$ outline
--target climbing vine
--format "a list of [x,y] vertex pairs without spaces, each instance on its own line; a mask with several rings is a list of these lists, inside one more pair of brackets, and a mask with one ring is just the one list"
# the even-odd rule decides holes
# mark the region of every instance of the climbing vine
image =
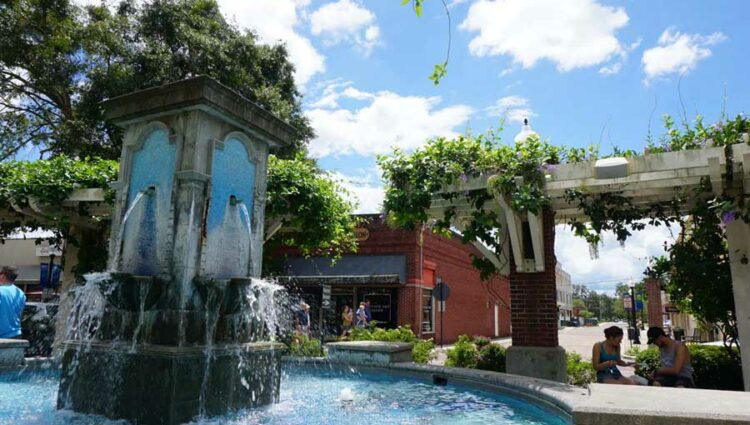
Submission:
[[[49,160],[0,162],[0,240],[19,230],[31,231],[40,229],[52,231],[51,243],[59,243],[64,240],[78,247],[79,258],[77,274],[103,269],[106,264],[106,239],[108,220],[93,216],[85,209],[87,203],[82,203],[76,211],[64,211],[59,205],[77,188],[103,188],[106,194],[105,202],[112,203],[114,194],[107,185],[117,179],[119,167],[116,161],[93,159],[76,160],[60,155]],[[315,253],[337,257],[343,253],[357,249],[353,230],[357,221],[352,215],[354,206],[347,199],[347,195],[342,186],[330,176],[322,171],[311,161],[301,157],[287,160],[269,156],[266,221],[280,220],[284,230],[271,240],[297,247],[306,255]],[[84,232],[79,235],[70,234],[71,214],[102,230],[98,232]],[[44,213],[23,214],[16,210],[30,210],[33,203],[51,208],[40,208]]]
[[[737,334],[724,226],[736,219],[750,222],[750,201],[734,186],[733,145],[750,142],[750,120],[740,114],[733,119],[721,121],[713,125],[705,125],[700,115],[693,124],[683,123],[678,126],[670,116],[664,116],[665,133],[656,139],[648,138],[644,154],[723,147],[727,159],[720,194],[715,194],[711,182],[705,178],[697,188],[679,192],[666,204],[638,205],[623,192],[591,193],[584,187],[566,191],[565,200],[585,213],[586,222],[572,217],[568,222],[576,235],[585,238],[593,248],[597,247],[604,232],[613,232],[619,242],[624,243],[631,234],[650,225],[676,226],[679,230],[679,238],[646,272],[665,281],[667,290],[674,300],[702,321],[718,324],[729,338],[728,347]],[[503,244],[494,237],[504,224],[488,200],[501,195],[516,211],[537,213],[550,204],[544,189],[547,174],[554,173],[558,164],[597,159],[597,149],[555,147],[535,136],[514,145],[503,145],[497,132],[478,136],[464,135],[452,139],[436,138],[409,155],[399,150],[378,160],[387,184],[384,206],[392,222],[400,226],[411,227],[431,222],[435,230],[444,231],[454,225],[458,206],[463,202],[471,212],[467,223],[460,224],[464,243],[480,240],[500,258]],[[485,187],[461,192],[455,186],[474,178],[491,175]],[[475,259],[475,263],[484,278],[496,272],[495,266],[487,260]],[[437,217],[430,217],[429,212],[433,201],[453,200]],[[613,155],[632,157],[642,155],[632,150],[614,149]]]
[[[390,155],[384,155],[377,158],[387,185],[383,208],[388,212],[390,221],[400,227],[413,228],[429,222],[433,230],[447,232],[451,227],[457,212],[455,207],[447,207],[440,216],[430,217],[428,212],[434,198],[456,202],[461,198],[467,206],[471,206],[471,217],[462,229],[462,240],[466,243],[479,240],[499,255],[502,249],[502,241],[497,239],[495,231],[505,225],[500,222],[497,205],[489,201],[494,198],[493,192],[501,194],[516,211],[538,213],[550,203],[544,191],[545,176],[554,171],[557,164],[573,159],[586,158],[586,153],[595,150],[570,149],[554,146],[536,136],[531,136],[525,142],[506,145],[501,142],[501,130],[475,136],[464,134],[453,139],[439,138],[432,139],[423,147],[410,154],[397,149]],[[471,190],[442,192],[444,186],[461,185],[472,179],[488,177],[489,192],[483,187]],[[485,279],[497,270],[487,259],[474,257],[474,264]]]

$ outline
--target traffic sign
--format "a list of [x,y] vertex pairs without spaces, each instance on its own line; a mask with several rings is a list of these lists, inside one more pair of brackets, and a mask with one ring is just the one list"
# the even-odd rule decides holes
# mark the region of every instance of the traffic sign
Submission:
[[439,282],[434,289],[433,294],[436,300],[441,301],[446,301],[450,294],[450,288],[447,283],[443,282]]

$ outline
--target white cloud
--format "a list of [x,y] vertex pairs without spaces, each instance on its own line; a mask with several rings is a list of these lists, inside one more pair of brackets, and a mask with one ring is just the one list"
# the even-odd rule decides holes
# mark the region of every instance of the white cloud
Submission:
[[298,33],[296,29],[302,22],[302,17],[306,12],[309,0],[218,0],[223,14],[229,18],[235,20],[243,28],[251,29],[257,32],[263,42],[271,44],[282,42],[286,44],[291,62],[296,66],[295,77],[297,84],[302,85],[306,84],[312,76],[325,70],[325,57],[317,51],[309,39]]
[[[556,228],[555,252],[558,261],[566,271],[570,273],[574,284],[586,284],[592,290],[613,292],[616,284],[622,281],[627,282],[631,279],[637,281],[643,278],[643,273],[650,257],[664,255],[664,243],[672,243],[674,238],[669,229],[664,226],[655,227],[649,226],[641,232],[634,232],[621,247],[613,233],[607,233],[603,235],[603,242],[599,247],[599,256],[595,259],[591,258],[587,242],[582,238],[575,236],[569,227],[560,224]],[[678,231],[674,226],[671,230]]]
[[554,62],[560,71],[603,64],[626,55],[627,50],[614,34],[617,30],[627,25],[629,19],[624,9],[602,5],[597,0],[507,0],[501,1],[479,0],[472,4],[465,19],[459,27],[463,30],[479,33],[469,43],[470,52],[476,56],[510,55],[515,63],[527,69],[533,66],[539,61],[544,59]]
[[695,68],[698,62],[711,56],[712,52],[708,47],[728,39],[725,35],[718,31],[706,36],[698,34],[687,34],[676,31],[672,28],[668,28],[661,35],[658,41],[657,46],[644,51],[642,58],[643,69],[646,75],[646,83],[658,79],[665,78],[671,75],[685,75]]
[[350,176],[336,172],[332,172],[333,177],[349,192],[350,198],[357,206],[355,210],[355,214],[372,214],[382,212],[382,205],[385,194],[382,184],[375,183],[373,176]]
[[[316,157],[351,154],[370,155],[390,152],[392,146],[398,146],[403,149],[410,150],[422,145],[430,138],[436,136],[452,137],[456,135],[455,128],[466,122],[473,110],[467,105],[455,105],[439,108],[440,97],[403,96],[389,91],[369,93],[358,90],[347,83],[339,83],[338,87],[323,89],[323,97],[312,104],[306,112],[317,135],[310,145],[310,154]],[[338,107],[339,99],[351,99],[366,102],[365,106],[349,109]]]
[[361,48],[366,55],[379,43],[380,31],[375,22],[375,16],[372,12],[361,5],[349,0],[340,0],[335,2],[324,5],[310,15],[311,33],[317,36],[321,36],[327,44],[336,44],[342,42],[349,42]]
[[485,109],[488,116],[497,117],[495,116],[503,117],[511,122],[522,123],[524,119],[533,117],[538,115],[530,108],[528,99],[520,96],[513,95],[511,96],[506,96],[499,99],[491,106]]
[[605,66],[599,69],[598,73],[605,75],[611,75],[619,73],[619,72],[622,68],[623,64],[622,62],[615,62],[615,63]]

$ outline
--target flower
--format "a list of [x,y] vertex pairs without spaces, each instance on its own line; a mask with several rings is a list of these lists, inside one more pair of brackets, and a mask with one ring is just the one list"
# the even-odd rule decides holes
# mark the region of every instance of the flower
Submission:
[[736,214],[733,212],[723,212],[721,220],[723,225],[727,225],[733,222],[736,218]]
[[459,177],[460,180],[465,183],[468,181],[468,178],[466,174],[465,173],[461,173],[461,175]]

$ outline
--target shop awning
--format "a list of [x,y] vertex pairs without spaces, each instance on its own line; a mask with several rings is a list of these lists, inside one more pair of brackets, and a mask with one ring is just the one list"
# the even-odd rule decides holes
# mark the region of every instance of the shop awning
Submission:
[[381,274],[377,275],[351,275],[329,276],[281,276],[276,278],[279,283],[288,283],[300,285],[344,285],[365,286],[389,284],[401,284],[400,277],[398,274]]

